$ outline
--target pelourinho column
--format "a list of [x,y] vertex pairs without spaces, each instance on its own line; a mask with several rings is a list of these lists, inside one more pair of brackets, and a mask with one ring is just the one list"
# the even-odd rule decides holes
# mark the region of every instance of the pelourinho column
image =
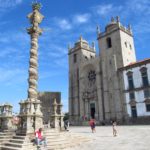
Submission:
[[31,36],[31,47],[30,52],[29,71],[29,76],[28,81],[29,85],[28,92],[28,96],[27,100],[23,101],[20,102],[20,107],[21,127],[21,131],[27,134],[32,133],[39,128],[43,126],[43,116],[41,112],[41,109],[40,100],[37,99],[38,95],[37,87],[38,79],[38,36],[42,34],[42,30],[43,29],[39,28],[39,25],[42,21],[44,17],[40,12],[41,4],[36,2],[32,4],[32,6],[33,12],[28,15],[27,17],[28,17],[31,24],[31,27],[27,29],[28,34]]
[[32,7],[33,7],[33,12],[28,15],[29,20],[32,25],[31,27],[27,29],[29,35],[30,33],[31,37],[31,43],[30,58],[29,75],[29,80],[28,78],[29,86],[28,93],[28,97],[32,102],[32,100],[36,100],[37,98],[37,89],[38,73],[38,39],[39,35],[43,34],[42,33],[42,29],[38,27],[40,26],[39,25],[42,21],[44,17],[45,16],[41,15],[39,11],[41,6],[40,5],[39,3],[34,3]]

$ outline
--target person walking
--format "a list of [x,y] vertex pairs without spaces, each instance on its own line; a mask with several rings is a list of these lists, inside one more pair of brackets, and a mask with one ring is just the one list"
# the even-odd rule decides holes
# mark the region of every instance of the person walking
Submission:
[[96,125],[95,120],[96,119],[91,119],[89,122],[90,128],[91,126],[92,133],[96,132],[95,125]]
[[70,131],[68,130],[69,124],[68,126],[69,121],[67,120],[65,120],[64,123],[64,127],[66,131]]
[[112,121],[113,134],[114,137],[118,136],[117,135],[117,131],[116,127],[117,125],[116,121]]

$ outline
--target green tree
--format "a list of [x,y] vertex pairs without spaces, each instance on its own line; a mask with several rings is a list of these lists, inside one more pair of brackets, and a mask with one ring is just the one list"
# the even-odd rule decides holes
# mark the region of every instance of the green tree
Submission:
[[69,120],[69,113],[68,112],[64,114],[64,118],[63,119],[64,121]]

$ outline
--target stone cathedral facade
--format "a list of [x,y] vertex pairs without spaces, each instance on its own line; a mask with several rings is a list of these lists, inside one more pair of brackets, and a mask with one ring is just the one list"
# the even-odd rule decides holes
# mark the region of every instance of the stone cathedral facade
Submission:
[[122,122],[128,118],[127,110],[125,106],[125,98],[123,92],[123,88],[124,82],[120,73],[118,69],[126,66],[134,62],[136,62],[136,58],[134,44],[133,35],[130,26],[124,27],[120,22],[119,17],[116,17],[116,19],[112,18],[110,23],[105,27],[104,33],[97,29],[97,37],[99,48],[99,55],[97,57],[95,47],[93,42],[91,47],[87,41],[81,37],[75,44],[73,48],[69,48],[69,59],[69,110],[70,120],[73,124],[77,125],[81,125],[83,122],[83,120],[88,120],[91,118],[95,118],[98,124],[107,123],[114,119],[120,122]]

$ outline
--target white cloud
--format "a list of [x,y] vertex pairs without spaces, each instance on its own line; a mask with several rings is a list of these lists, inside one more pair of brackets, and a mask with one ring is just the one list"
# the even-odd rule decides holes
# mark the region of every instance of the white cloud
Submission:
[[2,83],[6,85],[7,85],[10,84],[8,85],[15,83],[13,82],[18,83],[23,82],[27,79],[25,79],[26,75],[26,71],[21,69],[12,69],[4,68],[0,68],[0,75],[1,73],[0,79],[0,83]]
[[68,69],[68,63],[66,57],[65,58],[61,58],[56,60],[54,60],[54,64],[58,66],[59,67],[66,69]]
[[64,19],[57,19],[57,22],[60,28],[64,30],[70,30],[72,27],[68,20]]
[[4,32],[1,32],[0,35],[0,44],[3,45],[1,44],[6,44],[14,42],[16,43],[16,41],[18,41],[17,44],[21,45],[19,44],[23,45],[27,44],[29,41],[29,36],[24,32],[20,32],[16,31],[18,32],[14,31],[8,31]]
[[60,75],[60,72],[56,71],[49,72],[48,70],[48,72],[44,71],[40,72],[39,73],[39,80],[42,80],[43,79],[55,77]]
[[95,12],[99,15],[106,15],[112,11],[113,7],[113,5],[111,4],[102,4],[104,5],[100,5],[93,7],[93,11],[97,11]]
[[23,1],[21,0],[0,0],[0,9],[4,9],[13,7],[21,3]]
[[5,47],[1,50],[0,57],[0,58],[4,58],[7,57],[8,59],[8,56],[13,54],[13,53],[17,51],[17,50],[11,47]]
[[150,13],[150,1],[148,0],[133,0],[129,3],[126,3],[127,6],[129,10],[130,10],[136,13],[140,13],[144,12],[145,14]]
[[142,21],[139,23],[134,25],[133,30],[135,35],[136,34],[146,34],[144,33],[149,34],[150,34],[150,27],[149,29],[150,20],[147,20],[147,23],[146,21]]
[[74,23],[84,23],[88,22],[90,18],[90,14],[86,14],[88,13],[84,14],[76,15],[74,17]]

